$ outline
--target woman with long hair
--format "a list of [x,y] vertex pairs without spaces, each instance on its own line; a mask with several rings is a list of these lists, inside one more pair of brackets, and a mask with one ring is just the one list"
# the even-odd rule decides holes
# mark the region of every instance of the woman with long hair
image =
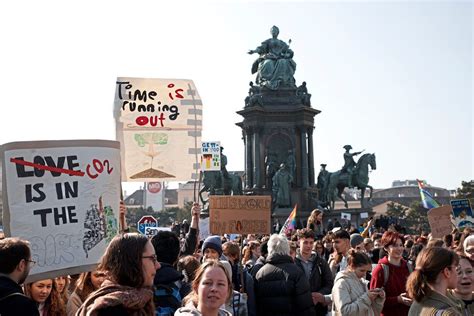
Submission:
[[55,278],[54,281],[57,289],[60,295],[60,296],[64,303],[65,305],[68,301],[69,297],[68,286],[69,288],[69,276],[67,275],[65,276],[60,276]]
[[123,234],[113,238],[101,259],[98,269],[102,271],[107,271],[107,275],[106,279],[98,290],[89,295],[76,314],[77,316],[95,315],[99,316],[110,315],[118,316],[123,315],[155,315],[155,310],[153,300],[153,293],[152,289],[154,277],[157,270],[161,267],[157,259],[154,248],[148,238],[143,235],[137,234]]
[[324,236],[323,225],[323,211],[322,211],[318,209],[314,209],[311,213],[308,219],[307,224],[307,228],[308,228],[314,231],[315,235],[319,238],[323,236]]
[[381,241],[382,247],[388,255],[381,258],[373,271],[370,286],[371,289],[380,288],[384,288],[386,295],[386,299],[381,314],[383,316],[407,316],[412,300],[406,296],[406,291],[405,286],[411,269],[403,258],[404,242],[404,237],[398,233],[393,231],[388,231],[383,234]]
[[100,270],[96,270],[91,272],[85,272],[81,274],[76,282],[76,286],[67,303],[66,310],[68,316],[74,316],[79,308],[91,293],[100,288],[101,285],[105,279],[106,273]]
[[197,271],[195,278],[192,284],[192,292],[183,299],[185,306],[179,309],[175,313],[175,315],[195,315],[218,316],[229,316],[233,315],[226,310],[219,308],[229,301],[233,292],[231,281],[224,266],[221,262],[214,260],[206,260]]
[[346,270],[339,272],[336,277],[332,291],[333,307],[333,315],[338,316],[372,316],[379,315],[382,309],[385,298],[385,291],[381,288],[368,290],[366,285],[362,280],[371,269],[371,259],[365,253],[356,251],[355,249],[351,249],[348,254],[347,258],[348,264]]
[[409,277],[406,285],[408,296],[414,300],[409,310],[409,316],[430,315],[437,315],[437,313],[443,313],[442,315],[463,316],[463,304],[448,297],[448,289],[453,289],[457,286],[459,257],[452,251],[445,248],[435,247],[423,249],[416,260],[416,267]]
[[243,265],[250,269],[255,264],[257,260],[260,256],[260,243],[257,241],[250,241],[244,251],[242,262],[242,266]]
[[38,308],[40,316],[63,316],[65,313],[65,308],[64,303],[61,298],[56,286],[54,279],[45,279],[47,280],[42,280],[31,283],[25,285],[25,295],[29,297],[37,303]]

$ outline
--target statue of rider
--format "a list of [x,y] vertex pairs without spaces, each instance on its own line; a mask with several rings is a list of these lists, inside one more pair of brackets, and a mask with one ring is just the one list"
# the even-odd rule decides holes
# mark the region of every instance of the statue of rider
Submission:
[[347,173],[348,175],[348,188],[352,187],[352,181],[354,169],[356,165],[356,164],[353,157],[362,153],[363,151],[358,152],[350,153],[351,148],[353,147],[350,145],[346,145],[342,147],[346,150],[343,156],[344,160],[344,165],[341,170],[341,173]]

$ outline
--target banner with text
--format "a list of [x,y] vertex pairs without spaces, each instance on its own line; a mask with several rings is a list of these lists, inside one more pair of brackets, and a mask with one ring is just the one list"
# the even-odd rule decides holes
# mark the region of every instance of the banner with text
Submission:
[[1,152],[4,172],[3,181],[3,221],[6,235],[29,240],[33,259],[37,263],[31,271],[28,281],[39,280],[56,276],[84,272],[96,265],[111,240],[119,231],[119,206],[121,185],[120,178],[120,143],[113,141],[91,140],[17,142],[3,145]]
[[457,227],[459,228],[470,227],[474,228],[474,219],[471,206],[469,200],[470,199],[458,199],[454,200],[451,200],[450,203],[452,207],[453,212],[453,216]]
[[228,234],[271,234],[271,196],[209,196],[209,202],[210,215],[209,218],[209,229],[210,233],[219,235]]
[[192,179],[198,179],[199,158],[201,146],[202,114],[202,102],[192,80],[172,79],[160,79],[128,78],[118,77],[116,83],[114,110],[117,139],[121,143],[122,181],[186,181]]
[[202,171],[220,171],[221,169],[220,146],[220,142],[204,142],[203,140],[201,148],[201,165]]
[[451,234],[454,227],[451,220],[451,216],[452,210],[451,206],[445,205],[440,207],[430,209],[427,214],[429,223],[431,230],[431,234],[433,238],[442,238],[446,235]]

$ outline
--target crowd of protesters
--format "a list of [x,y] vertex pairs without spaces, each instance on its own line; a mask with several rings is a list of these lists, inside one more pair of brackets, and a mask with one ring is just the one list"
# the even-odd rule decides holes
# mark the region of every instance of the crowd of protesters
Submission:
[[474,291],[474,235],[468,227],[461,232],[456,230],[440,239],[431,238],[429,234],[413,235],[403,234],[394,229],[375,228],[371,218],[361,230],[350,227],[323,227],[323,211],[314,210],[307,221],[307,227],[284,234],[240,236],[233,240],[228,236],[210,236],[199,242],[198,226],[201,207],[196,202],[192,208],[192,218],[190,224],[185,223],[185,236],[173,231],[161,231],[150,239],[140,234],[122,233],[112,240],[96,269],[73,276],[59,276],[24,284],[34,263],[28,242],[17,238],[0,239],[0,316],[39,315],[43,316],[70,315],[261,315],[398,315],[474,315],[473,295]]

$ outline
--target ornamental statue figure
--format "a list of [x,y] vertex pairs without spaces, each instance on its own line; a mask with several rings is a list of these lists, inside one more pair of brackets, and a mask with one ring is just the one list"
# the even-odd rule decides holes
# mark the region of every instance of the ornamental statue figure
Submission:
[[275,174],[273,177],[273,184],[272,188],[273,194],[273,199],[276,205],[281,207],[290,206],[291,202],[290,201],[290,184],[293,180],[293,178],[289,172],[288,172],[286,167],[284,163],[282,163],[279,170]]
[[266,40],[257,48],[248,52],[250,54],[258,53],[260,56],[254,63],[252,67],[252,74],[257,73],[256,83],[263,87],[266,87],[273,90],[277,90],[280,85],[285,85],[295,87],[294,73],[296,68],[296,63],[292,60],[294,53],[284,41],[278,39],[279,31],[278,27],[274,26],[271,29],[272,38]]
[[353,157],[362,153],[364,150],[359,152],[349,153],[352,148],[352,146],[350,145],[346,145],[342,147],[346,150],[343,155],[344,161],[344,165],[341,170],[341,174],[346,173],[348,174],[348,188],[352,187],[352,183],[353,171],[356,164]]
[[316,185],[319,191],[319,200],[324,206],[328,201],[328,196],[327,198],[329,179],[330,173],[326,169],[327,164],[321,164],[321,169],[318,175],[317,180],[317,185]]

